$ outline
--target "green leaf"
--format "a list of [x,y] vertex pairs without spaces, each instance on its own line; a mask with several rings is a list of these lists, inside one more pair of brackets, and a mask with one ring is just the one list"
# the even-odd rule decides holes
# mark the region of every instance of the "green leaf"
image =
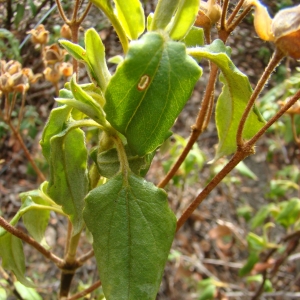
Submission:
[[59,40],[59,44],[67,50],[69,54],[77,60],[81,62],[85,62],[86,60],[86,50],[79,45],[71,42],[67,40],[61,39]]
[[190,30],[185,37],[183,41],[187,47],[196,47],[203,46],[204,44],[204,33],[203,29],[198,27],[192,26]]
[[14,282],[14,285],[16,289],[22,298],[24,300],[42,300],[42,297],[38,294],[36,290],[32,288],[29,288],[25,286],[19,282]]
[[98,34],[95,29],[91,28],[86,31],[85,36],[86,60],[90,74],[94,83],[96,81],[97,84],[101,89],[104,92],[109,81],[111,76],[106,64],[105,57],[105,48]]
[[[120,164],[117,151],[115,148],[109,150],[96,155],[96,162],[100,175],[105,177],[110,178],[114,176],[119,172],[120,168]],[[150,166],[154,153],[146,154],[145,156],[141,157],[132,154],[131,150],[126,146],[125,147],[127,158],[131,171],[137,175],[142,176],[142,174],[146,174]]]
[[79,110],[98,123],[104,126],[106,125],[107,121],[106,121],[104,112],[101,106],[98,101],[95,101],[92,96],[91,96],[86,92],[76,83],[75,76],[73,76],[70,83],[70,87],[73,95],[75,99],[61,98],[56,98],[56,101],[60,103],[68,105],[75,108]]
[[242,175],[254,180],[258,180],[258,179],[255,173],[251,171],[247,165],[242,161],[235,167],[236,170],[242,174]]
[[[38,205],[36,208],[28,211],[22,216],[23,222],[26,228],[30,234],[37,242],[42,244],[43,246],[47,246],[47,244],[44,238],[46,228],[47,228],[49,222],[50,214],[51,207],[49,207],[49,210],[44,210],[38,209]],[[25,201],[31,201],[33,205],[34,204],[42,205],[44,206],[48,206],[49,204],[47,200],[43,199],[43,197],[38,196],[28,197],[30,196],[23,197],[21,195],[22,202],[25,203]]]
[[34,0],[29,0],[29,3],[32,15],[35,17],[37,13],[37,8],[33,1]]
[[116,7],[116,12],[117,16],[125,31],[128,37],[132,40],[136,39],[144,32],[145,28],[145,20],[143,8],[141,2],[138,0],[126,0],[128,1],[120,0],[114,0]]
[[300,199],[298,198],[293,198],[288,201],[286,201],[286,204],[278,215],[277,214],[276,220],[277,222],[286,228],[287,228],[292,225],[299,219],[300,207]]
[[199,300],[210,300],[214,299],[215,291],[216,293],[216,286],[214,285],[210,285],[206,286],[200,294]]
[[6,290],[0,286],[0,300],[7,300],[8,298],[7,297]]
[[133,299],[154,300],[158,291],[164,268],[175,232],[176,224],[176,218],[168,206],[166,193],[145,180],[130,173],[126,181],[120,173],[105,184],[91,191],[86,198],[86,206],[84,210],[84,218],[87,226],[93,236],[93,246],[105,296],[107,300],[118,300]]
[[259,256],[257,252],[250,252],[250,253],[247,260],[246,264],[239,270],[239,276],[244,276],[249,273],[250,273],[254,266],[259,260]]
[[[236,137],[238,126],[245,108],[252,93],[252,90],[247,76],[237,69],[227,54],[228,50],[221,40],[215,40],[211,45],[201,48],[197,48],[189,49],[188,53],[199,59],[206,58],[213,62],[221,69],[222,73],[220,77],[221,82],[224,84],[222,92],[217,102],[216,111],[216,122],[219,138],[219,143],[216,155],[214,161],[225,155],[230,155],[236,151]],[[243,139],[249,139],[255,135],[263,126],[265,123],[257,109],[254,107],[249,116],[246,122],[243,134]]]
[[247,236],[247,240],[249,249],[256,252],[259,252],[267,248],[267,244],[263,237],[261,237],[251,232],[249,232]]
[[170,25],[170,37],[175,40],[180,40],[185,37],[194,23],[198,13],[199,7],[199,0],[180,0],[180,2],[177,10],[173,20]]
[[129,146],[133,152],[141,156],[153,151],[162,144],[169,134],[169,130],[191,94],[195,84],[201,74],[201,69],[192,58],[186,55],[184,44],[172,41],[162,34],[151,32],[146,34],[138,41],[132,41],[128,54],[125,58],[124,62],[119,65],[106,90],[106,105],[103,107],[107,115],[107,119],[113,127],[126,136]]
[[42,152],[49,164],[50,161],[50,154],[51,150],[50,139],[55,135],[59,133],[65,129],[67,125],[67,120],[69,119],[72,108],[72,107],[65,105],[64,106],[58,107],[52,110],[46,125],[44,128],[41,141],[40,140],[40,144],[42,148]]
[[87,150],[85,146],[84,132],[78,128],[70,130],[67,127],[65,130],[50,138],[50,157],[49,161],[50,169],[50,178],[47,190],[48,195],[59,205],[61,205],[64,212],[70,216],[70,219],[73,224],[73,235],[77,234],[83,227],[82,213],[84,202],[84,197],[86,196],[88,189],[87,164]]
[[2,259],[2,265],[4,269],[7,269],[12,271],[20,282],[24,285],[28,287],[34,287],[34,284],[28,280],[25,276],[25,260],[22,243],[20,239],[11,234],[7,232],[5,234],[0,236],[0,256]]
[[271,211],[274,207],[274,204],[270,204],[262,206],[251,221],[251,228],[252,230],[260,226],[264,223],[265,219],[267,218]]
[[177,8],[180,1],[181,0],[159,0],[154,13],[153,19],[151,23],[150,30],[152,30],[165,29],[171,20],[173,15]]

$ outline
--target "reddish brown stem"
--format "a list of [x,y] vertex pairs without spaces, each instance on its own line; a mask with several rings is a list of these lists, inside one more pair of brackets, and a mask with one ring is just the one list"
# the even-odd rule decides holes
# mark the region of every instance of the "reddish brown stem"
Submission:
[[177,222],[177,227],[176,231],[178,231],[181,227],[192,214],[198,206],[209,194],[224,178],[227,175],[235,168],[237,164],[248,156],[254,153],[253,149],[248,149],[244,148],[244,149],[237,151],[231,159],[223,168],[208,184],[195,199],[188,207],[180,217]]
[[55,255],[51,252],[46,249],[37,242],[35,240],[25,233],[11,225],[2,217],[0,217],[0,226],[6,230],[8,232],[19,238],[25,242],[29,244],[42,254],[47,258],[52,261],[60,268],[63,266],[64,262],[63,260]]
[[101,286],[101,282],[100,280],[96,282],[88,288],[83,291],[76,294],[66,299],[69,300],[74,300],[79,299],[87,295],[98,288],[99,287]]
[[262,76],[258,82],[250,98],[243,114],[238,128],[237,133],[236,139],[238,147],[240,147],[244,144],[243,137],[243,132],[245,125],[247,119],[252,109],[254,104],[269,78],[270,78],[271,74],[285,55],[279,50],[276,48],[274,53],[271,59]]
[[41,181],[45,181],[46,179],[45,177],[38,167],[35,163],[24,142],[18,130],[17,131],[13,125],[12,125],[11,121],[7,122],[7,123],[14,134],[15,136],[18,140],[24,152],[27,159],[28,159],[32,166],[34,170],[38,176],[40,180]]
[[205,128],[203,125],[208,123],[207,119],[210,119],[210,115],[208,115],[208,112],[212,113],[212,109],[209,109],[210,105],[214,98],[212,97],[217,76],[218,68],[215,64],[211,64],[211,70],[209,79],[208,83],[199,113],[195,123],[192,127],[192,132],[188,142],[186,146],[174,165],[170,170],[162,181],[158,185],[158,187],[162,188],[166,186],[176,173],[183,162],[196,141]]
[[241,0],[237,3],[236,7],[235,7],[227,21],[227,28],[230,25],[240,10],[245,0]]

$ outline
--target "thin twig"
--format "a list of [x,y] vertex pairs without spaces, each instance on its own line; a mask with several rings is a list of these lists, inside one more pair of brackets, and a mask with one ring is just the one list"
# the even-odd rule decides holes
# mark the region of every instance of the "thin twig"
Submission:
[[[163,179],[158,185],[158,187],[162,188],[166,186],[176,173],[183,162],[192,148],[194,144],[200,135],[205,129],[204,124],[207,125],[211,115],[212,109],[209,109],[210,105],[213,100],[212,97],[214,90],[216,80],[218,71],[218,67],[214,64],[211,64],[211,70],[209,79],[204,96],[201,107],[198,114],[195,124],[192,127],[192,132],[190,136],[189,140],[183,151],[178,158],[176,162]],[[207,114],[210,113],[210,115]]]
[[59,13],[61,17],[66,24],[69,24],[70,22],[70,21],[65,14],[61,4],[60,0],[55,0]]
[[78,20],[78,23],[81,24],[87,15],[92,5],[92,4],[93,3],[89,2],[85,9],[85,10],[82,15]]
[[83,291],[80,292],[66,299],[69,300],[74,300],[79,299],[85,296],[95,290],[99,287],[101,286],[101,282],[100,280],[96,282],[88,288]]
[[238,127],[236,138],[237,145],[238,147],[242,147],[244,143],[243,138],[243,132],[245,125],[247,119],[250,113],[253,108],[253,106],[258,97],[260,93],[263,89],[266,83],[269,79],[272,73],[279,63],[284,57],[285,56],[281,51],[276,48],[274,53],[269,63],[260,79],[257,84],[250,98],[242,116]]
[[227,27],[229,26],[236,16],[241,8],[245,0],[240,0],[232,12],[227,21]]
[[60,268],[63,266],[64,262],[63,260],[55,255],[51,252],[46,249],[28,235],[20,230],[9,224],[4,218],[0,216],[0,226],[4,228],[5,230],[29,244],[42,254],[47,258],[52,261]]
[[229,1],[230,0],[224,0],[222,8],[221,21],[220,20],[221,25],[220,28],[224,30],[225,28],[226,30],[226,18],[228,9]]
[[82,265],[88,260],[94,256],[94,251],[93,249],[89,251],[78,258],[77,261],[80,265]]

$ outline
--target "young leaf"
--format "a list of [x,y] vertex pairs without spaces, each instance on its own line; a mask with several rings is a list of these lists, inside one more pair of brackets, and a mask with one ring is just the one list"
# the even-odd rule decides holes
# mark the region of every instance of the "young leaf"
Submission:
[[102,91],[105,91],[107,85],[109,81],[111,76],[106,64],[105,57],[105,48],[98,34],[95,29],[91,28],[86,31],[85,36],[86,60],[90,70],[90,75],[94,81],[96,81],[98,86],[100,87]]
[[[189,49],[188,53],[197,58],[206,58],[213,62],[221,69],[222,73],[220,77],[221,82],[224,84],[222,92],[217,102],[216,111],[216,122],[219,138],[219,143],[215,159],[216,160],[224,155],[230,155],[236,151],[236,135],[239,123],[245,108],[252,93],[252,90],[247,76],[240,72],[232,62],[227,54],[228,49],[225,46],[221,40],[215,40],[211,45],[201,48],[197,48]],[[265,123],[258,110],[254,107],[249,116],[246,122],[242,138],[249,139],[255,135],[262,127]]]
[[126,181],[120,173],[105,184],[98,187],[91,191],[86,198],[86,206],[84,210],[84,218],[87,226],[93,236],[93,246],[105,296],[107,300],[118,299],[128,300],[133,299],[154,300],[158,291],[164,268],[175,232],[176,224],[176,218],[168,206],[165,192],[137,176],[130,173]]
[[292,225],[299,219],[300,207],[300,199],[296,198],[293,198],[291,199],[284,204],[286,204],[276,218],[276,221],[280,224],[286,228],[287,228]]
[[46,125],[44,128],[41,141],[40,140],[40,144],[42,148],[42,152],[44,156],[48,162],[49,164],[50,158],[50,154],[51,150],[50,139],[55,135],[59,133],[65,129],[68,118],[69,119],[72,108],[72,107],[65,105],[64,106],[58,107],[52,110]]
[[133,152],[141,156],[153,151],[160,145],[161,145],[169,134],[169,130],[191,94],[195,84],[201,74],[201,69],[193,59],[186,55],[184,44],[172,41],[159,33],[151,32],[146,34],[138,41],[132,42],[124,62],[119,65],[106,90],[106,105],[103,107],[107,115],[107,119],[113,127],[126,136],[129,146]]
[[267,217],[270,213],[273,208],[274,208],[274,204],[270,204],[262,206],[251,221],[251,228],[252,230],[262,225]]
[[62,206],[63,211],[70,216],[74,228],[73,235],[77,234],[81,230],[83,225],[82,214],[84,203],[84,197],[86,196],[88,189],[87,164],[87,151],[85,144],[84,132],[80,129],[74,129],[69,131],[67,127],[67,129],[58,134],[57,134],[50,139],[50,157],[49,161],[50,169],[50,178],[47,190],[48,195],[58,204]]
[[197,27],[193,26],[190,30],[185,37],[183,41],[187,47],[196,47],[203,46],[204,44],[204,32],[202,28]]
[[85,62],[86,60],[86,52],[84,48],[83,48],[79,45],[71,42],[67,40],[61,39],[59,40],[59,44],[65,48],[72,57],[81,62]]
[[125,31],[128,37],[132,40],[136,39],[144,32],[145,28],[145,20],[143,8],[139,0],[129,0],[125,1],[121,0],[114,0],[116,6],[116,10],[117,16]]
[[[7,232],[0,236],[0,256],[2,259],[2,264],[3,268],[7,269],[12,271],[20,282],[24,285],[28,287],[34,287],[34,284],[28,280],[25,276],[25,260],[22,243],[20,239],[11,234]],[[3,230],[1,227],[0,229],[1,233]]]
[[251,272],[251,271],[255,265],[259,260],[259,256],[257,252],[253,251],[249,254],[246,264],[239,270],[239,276],[244,276]]
[[57,98],[55,99],[60,103],[65,104],[75,108],[79,110],[85,114],[98,123],[104,126],[107,123],[104,112],[100,104],[96,101],[86,92],[77,84],[75,80],[75,76],[73,76],[70,83],[70,87],[73,95],[75,99],[71,99]]
[[[119,172],[120,168],[120,164],[117,151],[115,148],[109,150],[96,155],[96,161],[94,160],[98,168],[99,173],[106,178],[110,178],[114,176]],[[131,171],[137,175],[141,176],[146,173],[150,166],[154,153],[146,154],[145,156],[141,157],[132,154],[129,148],[125,146],[125,149],[129,165]]]
[[183,38],[188,32],[194,23],[199,9],[199,0],[190,0],[188,1],[184,0],[180,0],[180,2],[176,13],[173,20],[170,25],[170,37],[175,40],[179,40]]
[[14,285],[16,289],[22,298],[24,300],[42,300],[42,298],[35,289],[31,288],[29,288],[23,285],[19,282],[14,282]]
[[173,15],[177,8],[180,1],[181,0],[159,0],[154,13],[153,19],[150,26],[150,30],[152,30],[165,29],[171,20]]

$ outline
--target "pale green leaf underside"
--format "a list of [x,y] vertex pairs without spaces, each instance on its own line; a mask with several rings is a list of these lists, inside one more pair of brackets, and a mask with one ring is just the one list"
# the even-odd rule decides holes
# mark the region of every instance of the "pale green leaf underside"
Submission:
[[186,55],[184,44],[172,41],[168,37],[158,33],[151,32],[144,35],[139,41],[135,41],[131,43],[128,54],[123,62],[119,65],[106,90],[106,104],[104,108],[108,120],[112,126],[126,136],[129,146],[133,152],[141,156],[147,153],[154,151],[166,138],[175,120],[189,98],[196,82],[201,74],[201,69],[193,59]]
[[107,300],[123,300],[136,299],[151,300],[155,299],[161,280],[164,268],[175,232],[176,224],[176,218],[168,206],[165,192],[131,173],[128,178],[128,182],[124,182],[122,174],[117,175],[105,184],[91,191],[86,198],[86,206],[84,212],[84,217],[87,227],[92,233],[94,242],[93,246],[105,296]]
[[123,27],[128,37],[133,40],[138,38],[142,34],[145,29],[145,20],[144,11],[141,2],[138,0],[126,0],[128,1],[120,0],[114,0],[116,6],[116,10],[118,18]]
[[28,280],[25,276],[25,260],[22,243],[20,239],[9,233],[6,233],[0,237],[0,256],[2,259],[2,265],[4,269],[7,269],[12,271],[20,282],[24,285],[30,287],[34,287],[34,284]]
[[[217,40],[207,47],[189,49],[189,54],[199,59],[202,58],[206,58],[213,62],[221,69],[222,73],[220,77],[221,82],[224,84],[221,95],[219,96],[216,108],[216,122],[219,138],[219,142],[215,159],[217,159],[224,155],[230,155],[236,151],[236,135],[239,123],[252,92],[248,77],[238,70],[226,53],[228,50],[221,40]],[[258,110],[254,107],[250,113],[245,125],[245,127],[242,138],[249,139],[255,135],[262,127],[265,123]]]

